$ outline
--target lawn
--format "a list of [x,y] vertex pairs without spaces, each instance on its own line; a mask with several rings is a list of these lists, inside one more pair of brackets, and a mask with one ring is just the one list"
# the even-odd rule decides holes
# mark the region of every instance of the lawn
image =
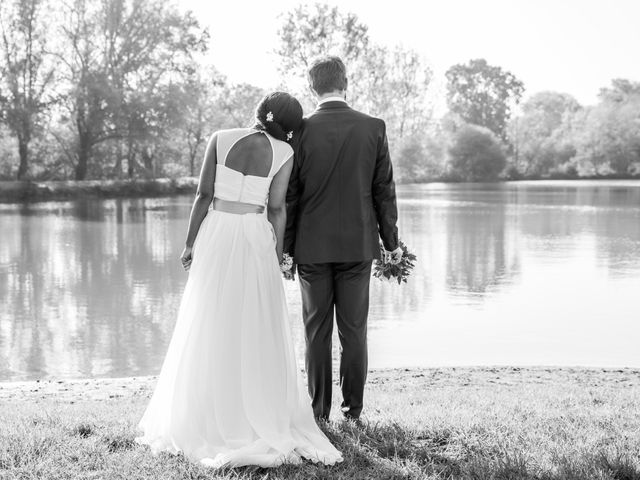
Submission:
[[640,369],[516,368],[501,367],[385,370],[371,372],[367,389],[364,419],[362,426],[340,420],[337,407],[331,422],[323,428],[343,453],[346,461],[332,468],[307,463],[301,466],[283,466],[275,469],[245,468],[214,471],[169,454],[153,457],[147,448],[134,444],[135,425],[144,408],[155,378],[107,379],[56,382],[52,381],[0,384],[0,479],[313,479],[597,479],[640,480]]

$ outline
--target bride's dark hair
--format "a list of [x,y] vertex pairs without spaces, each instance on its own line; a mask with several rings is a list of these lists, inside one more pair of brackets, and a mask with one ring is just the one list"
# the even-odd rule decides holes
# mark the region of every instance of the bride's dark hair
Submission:
[[279,140],[290,142],[300,129],[302,125],[303,111],[301,105],[296,98],[285,92],[274,92],[267,95],[261,100],[256,108],[255,115],[256,122],[255,127],[268,133]]

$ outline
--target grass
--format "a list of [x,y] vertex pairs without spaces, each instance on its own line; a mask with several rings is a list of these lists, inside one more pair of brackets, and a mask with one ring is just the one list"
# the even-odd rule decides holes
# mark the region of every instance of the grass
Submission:
[[134,427],[145,406],[153,381],[142,379],[129,382],[127,387],[112,386],[117,393],[91,397],[83,394],[89,388],[87,384],[62,383],[59,396],[30,382],[9,390],[0,384],[0,479],[314,479],[490,479],[573,480],[596,479],[640,480],[640,371],[632,370],[513,368],[388,370],[371,373],[367,391],[366,418],[361,426],[337,418],[322,427],[346,458],[342,464],[330,468],[311,464],[264,469],[251,467],[213,471],[167,453],[153,457],[147,448],[134,444]]

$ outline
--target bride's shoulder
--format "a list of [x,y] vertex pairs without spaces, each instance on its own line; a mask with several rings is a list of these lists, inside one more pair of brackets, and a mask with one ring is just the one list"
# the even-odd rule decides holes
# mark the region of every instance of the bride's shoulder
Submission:
[[293,149],[291,145],[287,142],[279,139],[270,135],[269,135],[275,145],[280,149],[285,152],[289,152],[289,151],[293,152]]

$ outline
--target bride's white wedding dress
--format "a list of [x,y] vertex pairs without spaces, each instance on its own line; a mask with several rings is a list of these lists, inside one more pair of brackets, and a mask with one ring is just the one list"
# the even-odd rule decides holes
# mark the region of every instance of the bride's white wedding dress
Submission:
[[[252,465],[270,467],[285,463],[298,463],[303,459],[330,464],[342,461],[341,455],[316,425],[306,390],[295,358],[283,285],[275,250],[275,233],[265,214],[232,214],[210,209],[200,227],[193,248],[193,259],[173,335],[152,397],[139,425],[144,434],[135,441],[150,446],[153,451],[183,452],[188,458],[213,467]],[[252,129],[236,129],[218,132],[217,161],[214,196],[223,200],[265,205],[272,179],[279,169],[293,154],[291,147],[265,133],[272,146],[273,160],[268,177],[245,175],[226,166],[225,161],[230,150],[240,139],[257,132]]]

